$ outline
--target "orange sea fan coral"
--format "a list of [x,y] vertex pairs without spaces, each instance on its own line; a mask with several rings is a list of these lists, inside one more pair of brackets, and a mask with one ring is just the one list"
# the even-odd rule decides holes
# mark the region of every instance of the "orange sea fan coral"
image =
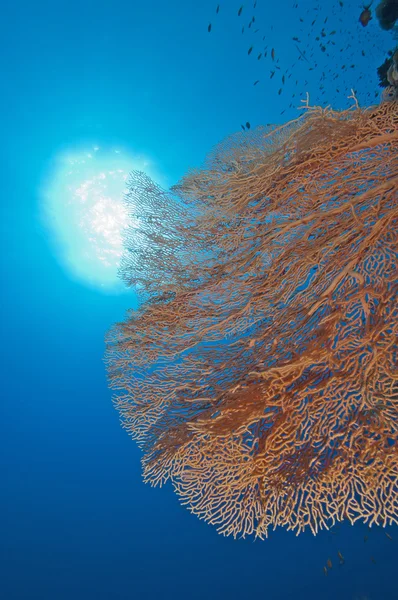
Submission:
[[342,519],[386,524],[398,521],[398,372],[397,368],[398,132],[398,102],[385,102],[378,106],[339,112],[307,106],[302,117],[281,127],[260,128],[231,136],[213,150],[203,168],[189,172],[169,193],[160,189],[142,173],[132,173],[126,205],[141,227],[129,229],[121,271],[125,281],[142,292],[144,304],[108,333],[106,360],[110,384],[124,426],[143,448],[144,480],[157,485],[171,479],[182,502],[224,534],[266,536],[269,527],[284,526],[299,533],[309,527],[314,533]]

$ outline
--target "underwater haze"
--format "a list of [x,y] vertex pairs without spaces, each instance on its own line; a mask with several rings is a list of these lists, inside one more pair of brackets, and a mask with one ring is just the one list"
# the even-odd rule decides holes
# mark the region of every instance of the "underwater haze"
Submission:
[[264,598],[271,600],[387,600],[397,598],[398,532],[396,526],[380,527],[345,523],[313,536],[309,530],[299,535],[278,527],[266,540],[228,538],[181,506],[171,484],[156,489],[142,482],[141,451],[121,426],[108,384],[104,362],[104,334],[131,309],[139,307],[138,291],[126,287],[118,275],[125,226],[140,228],[140,219],[132,223],[123,203],[131,171],[143,171],[165,190],[176,184],[190,168],[201,166],[210,149],[229,134],[267,124],[281,124],[298,117],[307,98],[312,105],[346,110],[357,100],[361,107],[379,103],[382,95],[377,70],[395,47],[394,31],[380,28],[374,9],[354,0],[209,1],[181,0],[106,0],[32,1],[4,2],[0,23],[1,89],[0,97],[2,189],[0,204],[2,308],[0,458],[2,465],[0,559],[0,600],[156,600],[235,600]]

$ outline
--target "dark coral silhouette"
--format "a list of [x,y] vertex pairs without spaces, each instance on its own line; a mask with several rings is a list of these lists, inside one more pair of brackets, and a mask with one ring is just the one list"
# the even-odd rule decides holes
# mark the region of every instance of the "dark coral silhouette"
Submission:
[[270,527],[284,526],[299,533],[309,527],[314,533],[342,519],[386,524],[398,521],[398,372],[397,368],[398,130],[398,102],[385,102],[375,107],[338,112],[306,105],[303,116],[281,127],[261,127],[232,135],[212,151],[203,168],[189,172],[169,193],[159,188],[144,174],[136,172],[130,177],[127,207],[141,226],[129,229],[121,272],[128,285],[138,286],[144,301],[141,308],[113,327],[107,338],[106,364],[111,388],[124,426],[143,449],[144,480],[155,485],[171,480],[184,505],[226,534],[266,536]]
[[376,10],[376,16],[378,20],[381,27],[385,30],[389,30],[393,29],[398,19],[398,0],[381,0],[381,2],[377,5]]

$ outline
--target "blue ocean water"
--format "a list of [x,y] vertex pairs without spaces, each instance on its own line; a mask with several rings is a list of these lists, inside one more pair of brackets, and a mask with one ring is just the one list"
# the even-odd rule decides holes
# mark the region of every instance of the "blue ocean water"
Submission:
[[[141,483],[140,452],[120,426],[107,384],[103,360],[105,331],[129,309],[138,306],[135,293],[98,287],[67,258],[43,216],[44,189],[49,181],[55,204],[68,211],[67,177],[63,173],[65,193],[56,195],[51,183],[58,172],[53,165],[60,152],[81,153],[99,146],[105,154],[121,147],[126,155],[146,156],[167,184],[175,184],[188,168],[201,165],[208,151],[219,141],[245,124],[282,123],[296,117],[308,91],[310,103],[341,109],[352,105],[352,88],[361,106],[379,102],[380,94],[376,70],[395,43],[390,32],[382,32],[375,17],[364,28],[358,20],[364,6],[356,1],[284,0],[243,3],[242,16],[237,14],[243,0],[218,2],[185,0],[48,2],[23,0],[2,6],[0,42],[2,81],[0,98],[2,186],[0,205],[2,308],[0,459],[2,463],[0,561],[0,598],[6,600],[132,599],[237,599],[257,597],[279,600],[382,600],[398,597],[398,584],[395,579],[398,537],[396,528],[380,529],[343,524],[334,532],[295,535],[283,530],[274,531],[265,542],[224,538],[181,506],[170,485],[155,490]],[[329,557],[334,565],[326,577],[322,569]],[[344,556],[345,564],[339,566],[338,551]]]

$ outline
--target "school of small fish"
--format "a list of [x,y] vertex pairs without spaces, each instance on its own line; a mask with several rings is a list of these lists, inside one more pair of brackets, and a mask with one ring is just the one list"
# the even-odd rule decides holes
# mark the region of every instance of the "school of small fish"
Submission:
[[[348,97],[355,82],[367,78],[367,56],[361,45],[361,41],[355,23],[346,21],[344,0],[331,0],[327,2],[328,11],[327,15],[324,0],[319,0],[309,9],[306,1],[293,2],[292,7],[294,11],[302,10],[302,14],[297,14],[297,34],[290,39],[283,40],[283,35],[279,36],[281,40],[280,52],[271,39],[275,39],[272,24],[257,25],[257,21],[262,17],[256,14],[257,2],[242,4],[236,12],[236,19],[242,23],[241,32],[251,38],[247,48],[247,57],[255,56],[260,64],[269,56],[272,66],[267,73],[263,66],[261,75],[253,81],[253,87],[270,91],[270,86],[266,83],[275,77],[277,94],[281,97],[280,104],[293,87],[293,92],[280,114],[284,114],[288,108],[293,108],[299,104],[299,98],[303,98],[317,74],[318,93],[313,97],[312,89],[310,94],[314,104],[334,104],[341,96]],[[365,29],[372,19],[372,1],[368,4],[363,4],[357,22]],[[295,67],[300,61],[311,73],[311,82],[305,78],[293,79]],[[228,1],[225,5],[217,4],[215,11],[218,20],[224,11],[230,13],[232,9]],[[296,56],[285,69],[283,57],[286,56],[286,47],[293,42],[291,55]],[[379,94],[378,90],[366,94],[367,103]],[[345,63],[338,70],[335,66],[341,62],[341,53],[343,53]],[[338,39],[345,40],[344,47],[338,48]],[[208,33],[212,32],[213,22],[208,24]],[[376,40],[372,47],[379,50]],[[322,53],[321,57],[316,51],[317,47]],[[355,70],[351,76],[351,69]],[[271,89],[275,89],[273,83]]]
[[[329,556],[326,561],[326,565],[323,566],[323,572],[326,577],[333,566],[332,560]],[[345,564],[345,559],[343,555],[340,550],[337,550],[338,562],[340,567]],[[374,565],[378,564],[372,554],[369,558],[370,562]],[[391,541],[393,541],[393,538],[391,534],[385,531],[384,532],[385,536]],[[338,526],[336,526],[334,531],[330,530],[331,535],[336,535],[338,531]],[[366,544],[368,542],[369,536],[365,535],[362,541]]]

